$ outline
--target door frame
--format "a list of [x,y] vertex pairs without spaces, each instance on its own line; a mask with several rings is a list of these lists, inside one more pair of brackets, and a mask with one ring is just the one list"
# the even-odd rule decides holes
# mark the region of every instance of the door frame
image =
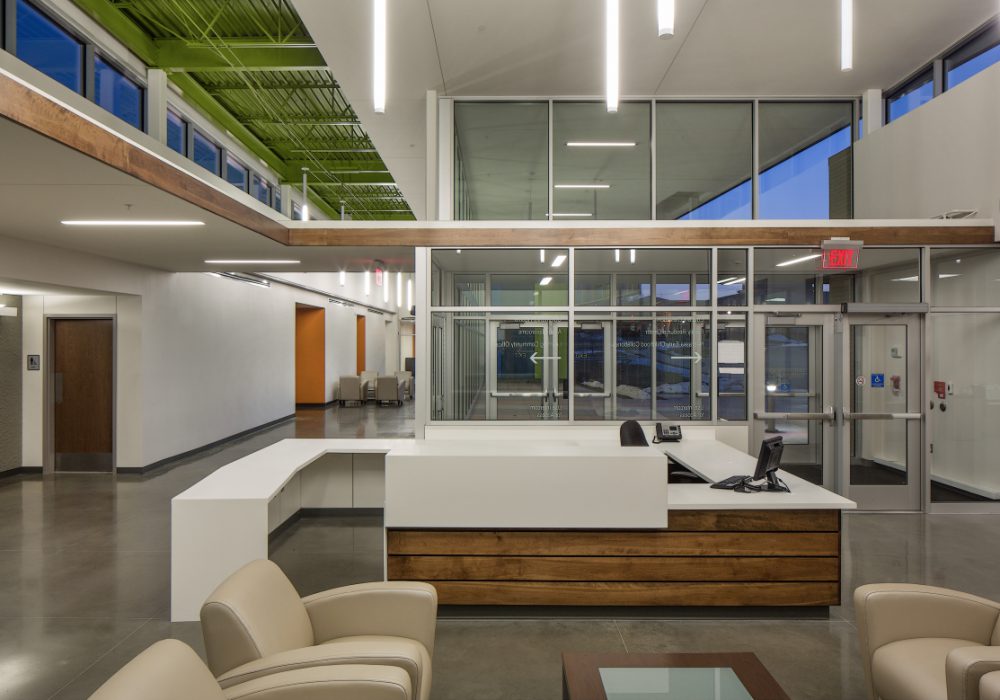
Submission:
[[55,474],[54,423],[55,377],[55,366],[53,321],[64,320],[110,320],[112,324],[112,414],[111,418],[112,432],[112,466],[111,475],[116,475],[118,466],[118,325],[116,314],[43,314],[44,341],[43,378],[43,475]]
[[[838,387],[836,419],[837,423],[838,483],[842,485],[840,492],[848,498],[865,502],[859,508],[865,510],[919,512],[924,510],[929,471],[925,447],[927,443],[926,418],[927,414],[924,408],[925,370],[926,364],[924,359],[926,314],[901,312],[878,313],[859,310],[844,316],[842,328],[840,370],[843,378]],[[904,413],[915,417],[902,419],[906,426],[907,482],[905,486],[852,485],[850,478],[852,443],[856,436],[851,427],[858,420],[850,421],[845,413],[851,410],[849,383],[852,379],[851,327],[856,325],[891,326],[905,325],[907,332],[905,363],[907,371],[906,384],[907,409]]]
[[822,356],[818,379],[823,400],[820,410],[808,422],[817,424],[817,428],[822,437],[821,461],[822,481],[820,485],[829,490],[840,492],[835,446],[837,441],[834,426],[837,386],[835,368],[839,354],[837,341],[837,327],[842,317],[840,313],[817,309],[796,310],[773,309],[754,311],[752,322],[752,349],[749,375],[753,380],[753,385],[747,387],[750,403],[748,408],[750,421],[748,433],[751,443],[749,451],[755,455],[765,434],[764,426],[769,418],[757,416],[781,415],[766,413],[764,377],[766,369],[765,344],[768,325],[779,325],[822,328],[821,346]]
[[[759,308],[752,313],[751,375],[755,384],[748,387],[750,405],[749,452],[754,455],[760,442],[764,420],[758,417],[764,407],[764,344],[769,319],[786,319],[789,325],[817,325],[825,327],[823,345],[824,415],[811,418],[823,425],[823,487],[853,500],[859,500],[859,510],[919,512],[926,511],[929,479],[928,440],[924,395],[926,388],[926,315],[921,309],[884,307],[868,308],[858,303],[840,311],[824,308],[796,307],[764,310]],[[843,412],[849,408],[851,373],[850,327],[867,324],[874,325],[907,325],[907,406],[922,417],[906,421],[919,422],[919,426],[908,428],[907,439],[908,480],[906,486],[852,486],[850,479],[851,442],[853,434]]]
[[[542,330],[543,346],[542,374],[541,381],[544,406],[549,410],[551,395],[558,402],[560,393],[558,384],[559,359],[551,359],[550,352],[558,352],[558,332],[560,327],[568,328],[567,320],[563,317],[552,317],[508,318],[492,315],[487,320],[487,340],[486,344],[487,362],[486,390],[487,394],[487,420],[498,421],[497,414],[497,397],[498,349],[498,332],[503,324],[517,323],[520,328],[537,328]],[[543,416],[541,422],[546,423],[569,422],[569,409],[567,404],[565,417],[554,418]],[[518,419],[504,422],[517,423]],[[569,342],[567,337],[567,354]]]

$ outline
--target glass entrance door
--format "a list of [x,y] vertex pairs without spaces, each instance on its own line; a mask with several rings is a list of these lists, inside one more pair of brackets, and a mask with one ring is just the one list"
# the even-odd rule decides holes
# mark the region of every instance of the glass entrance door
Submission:
[[784,469],[809,481],[833,489],[835,484],[834,457],[833,361],[834,335],[833,316],[829,314],[786,315],[763,313],[757,317],[753,396],[754,416],[753,444],[758,446],[764,438],[782,436],[785,446],[782,463]]
[[770,436],[782,435],[785,445],[782,468],[807,480],[833,490],[857,502],[862,510],[919,510],[923,469],[921,371],[921,317],[911,314],[801,314],[759,313],[755,320],[753,390],[753,446]]
[[913,315],[879,316],[851,315],[844,326],[845,349],[842,372],[842,405],[838,418],[841,483],[847,484],[847,495],[864,509],[889,510],[916,510],[920,509],[922,407],[921,384],[920,318]]
[[490,338],[492,342],[488,415],[491,420],[532,421],[568,419],[567,369],[568,341],[567,325],[565,321],[533,320],[528,321],[510,320],[495,320],[490,322]]

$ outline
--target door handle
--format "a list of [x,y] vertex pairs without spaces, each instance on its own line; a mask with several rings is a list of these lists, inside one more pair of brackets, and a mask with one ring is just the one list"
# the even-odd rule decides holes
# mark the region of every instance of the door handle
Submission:
[[919,420],[923,418],[923,413],[863,413],[865,412],[853,413],[846,409],[842,409],[842,414],[845,420]]
[[835,417],[834,411],[832,407],[827,407],[827,411],[821,412],[781,413],[774,413],[762,411],[754,411],[754,418],[758,420],[818,420],[833,421]]

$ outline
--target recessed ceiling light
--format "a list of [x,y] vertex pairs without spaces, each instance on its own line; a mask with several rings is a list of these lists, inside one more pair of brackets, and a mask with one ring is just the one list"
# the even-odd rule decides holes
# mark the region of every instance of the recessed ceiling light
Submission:
[[610,189],[610,184],[557,184],[553,186],[556,189]]
[[274,264],[279,265],[296,264],[300,264],[301,260],[277,259],[211,259],[203,261],[207,264],[217,265],[227,265],[231,264],[236,265],[255,265]]
[[637,146],[637,142],[633,141],[569,141],[564,144],[568,147],[599,148],[628,148]]
[[101,227],[184,227],[205,226],[204,222],[195,220],[127,220],[62,220],[61,224],[68,226]]
[[553,213],[551,217],[558,218],[584,218],[591,217],[594,215],[590,212],[582,213],[570,213]]
[[540,286],[546,286],[550,284],[552,280],[552,277],[548,276],[543,278],[539,281]]
[[566,261],[567,257],[564,253],[556,256],[551,265],[553,267],[559,267]]
[[794,265],[816,259],[821,257],[821,254],[812,254],[809,255],[784,261],[776,264],[776,267],[784,267]]
[[721,282],[721,284],[726,286],[730,286],[746,282],[745,276],[740,278],[734,278]]

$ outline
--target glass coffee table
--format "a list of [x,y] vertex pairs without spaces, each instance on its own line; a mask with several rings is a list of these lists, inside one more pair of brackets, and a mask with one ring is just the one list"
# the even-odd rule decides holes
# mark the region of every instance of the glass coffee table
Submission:
[[787,695],[753,653],[732,653],[606,654],[582,653],[563,653],[563,700],[790,700]]

